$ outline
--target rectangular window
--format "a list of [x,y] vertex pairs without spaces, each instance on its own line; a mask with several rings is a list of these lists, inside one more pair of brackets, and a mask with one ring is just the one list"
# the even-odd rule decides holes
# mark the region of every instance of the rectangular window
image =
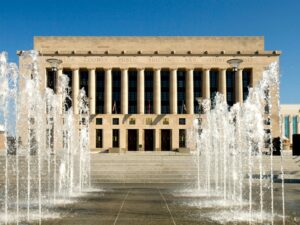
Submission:
[[113,148],[119,148],[119,129],[113,129],[113,134],[112,138],[113,138],[112,142]]
[[194,113],[197,114],[199,113],[199,105],[196,99],[202,97],[202,72],[203,71],[195,69],[193,73],[194,90]]
[[[72,94],[72,70],[68,69],[64,69],[62,73],[68,77],[68,86],[66,91],[71,98]],[[66,111],[71,108],[72,104],[72,102],[70,98],[67,98],[64,100],[65,110]]]
[[144,72],[145,78],[144,82],[145,82],[144,86],[145,90],[145,97],[144,102],[145,110],[145,114],[153,114],[154,110],[153,109],[153,74],[154,74],[153,70],[149,69],[146,69]]
[[186,146],[186,130],[184,129],[180,129],[179,132],[179,147],[181,148],[185,148]]
[[166,69],[162,69],[161,72],[161,112],[162,114],[166,114],[170,113],[170,109],[169,94],[170,89],[169,88],[170,71]]
[[113,118],[113,119],[112,123],[113,121],[113,125],[118,125],[119,123],[119,118]]
[[285,137],[289,139],[290,134],[289,121],[289,116],[285,116],[284,121],[285,135]]
[[293,116],[293,134],[297,134],[298,132],[298,126],[297,128],[298,122],[298,117],[297,116]]
[[96,118],[96,125],[102,125],[102,118]]
[[118,69],[113,69],[112,72],[112,112],[113,114],[117,114],[120,113],[121,93],[121,71]]
[[227,104],[232,107],[235,102],[235,91],[234,93],[235,85],[235,75],[234,71],[231,70],[233,69],[230,69],[226,71],[226,84],[227,100]]
[[210,94],[212,105],[213,103],[218,90],[218,83],[219,71],[215,69],[211,69],[213,70],[210,70]]
[[183,69],[178,69],[177,72],[177,113],[180,114],[185,114],[186,112],[185,97],[186,91],[186,85],[185,81],[186,71]]
[[55,71],[50,70],[52,69],[47,69],[47,87],[51,89],[55,92],[55,82],[56,84],[55,79],[56,79],[55,75]]
[[104,93],[105,71],[103,70],[96,70],[96,114],[103,114],[104,112]]
[[249,93],[250,81],[251,83],[252,70],[250,69],[244,69],[243,72],[243,98],[244,102],[248,97]]
[[131,114],[136,114],[137,112],[137,70],[132,70],[131,68],[128,72],[128,84],[129,82],[128,89],[128,96],[129,94],[128,101],[128,113]]
[[186,122],[185,118],[179,118],[179,125],[185,125],[186,123]]
[[80,69],[79,71],[80,77],[80,89],[84,89],[85,93],[87,97],[89,96],[88,93],[88,70],[84,69]]
[[103,136],[102,136],[103,134],[102,129],[96,129],[96,148],[102,148],[103,146]]

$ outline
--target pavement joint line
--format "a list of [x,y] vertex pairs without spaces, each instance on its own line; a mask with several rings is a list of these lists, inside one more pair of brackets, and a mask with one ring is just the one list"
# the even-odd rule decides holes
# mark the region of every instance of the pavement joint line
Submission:
[[170,209],[167,202],[165,198],[161,192],[162,191],[158,188],[160,194],[165,203],[167,208],[172,220],[173,224],[176,225],[176,223]]
[[127,192],[127,193],[124,199],[123,200],[123,201],[120,208],[116,217],[113,225],[116,225],[118,219],[122,209],[128,196],[131,189],[130,188]]

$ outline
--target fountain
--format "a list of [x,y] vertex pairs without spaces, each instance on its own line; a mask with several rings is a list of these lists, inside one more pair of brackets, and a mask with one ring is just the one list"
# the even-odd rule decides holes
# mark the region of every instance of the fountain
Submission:
[[[6,172],[0,180],[0,224],[18,223],[38,221],[40,225],[43,218],[59,216],[50,212],[51,208],[57,204],[67,204],[72,196],[82,193],[85,189],[90,187],[89,125],[89,112],[85,93],[82,89],[78,98],[79,115],[74,115],[67,103],[71,99],[69,95],[68,78],[64,75],[60,76],[57,90],[48,89],[42,90],[38,65],[39,65],[38,53],[34,51],[25,51],[21,56],[27,63],[24,67],[24,71],[20,72],[15,64],[8,63],[6,53],[0,53],[0,112],[3,117],[7,145],[1,155],[1,170]],[[78,118],[80,122],[78,127]]]
[[[282,223],[285,224],[284,185],[284,181],[282,178],[282,215],[275,214],[274,210],[273,161],[273,147],[271,132],[264,131],[264,120],[270,119],[273,100],[273,93],[279,96],[279,76],[277,63],[272,63],[263,73],[262,80],[254,87],[249,89],[249,96],[243,104],[236,104],[229,108],[223,94],[217,94],[212,103],[208,100],[198,99],[202,110],[198,120],[195,120],[191,136],[193,137],[191,141],[196,142],[197,147],[194,153],[198,167],[197,189],[194,191],[209,198],[206,202],[199,202],[198,207],[205,207],[224,208],[224,210],[208,213],[206,216],[213,220],[220,222],[233,222],[242,221],[261,224],[266,223],[274,224],[274,221],[282,218]],[[283,176],[283,169],[281,165],[281,172]]]

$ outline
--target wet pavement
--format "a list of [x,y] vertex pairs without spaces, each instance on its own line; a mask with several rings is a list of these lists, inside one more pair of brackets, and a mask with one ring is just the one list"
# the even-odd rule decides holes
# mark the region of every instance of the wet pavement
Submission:
[[[193,225],[216,224],[249,224],[247,220],[241,221],[236,220],[232,221],[232,218],[238,217],[248,210],[248,206],[240,212],[233,207],[222,207],[212,205],[220,198],[208,198],[205,196],[192,196],[193,193],[183,191],[175,185],[144,185],[107,185],[101,189],[96,189],[86,193],[82,197],[77,197],[75,202],[71,204],[60,205],[50,211],[50,213],[56,212],[60,214],[60,218],[54,219],[43,220],[41,224],[50,225],[50,224],[57,225]],[[286,184],[285,189],[286,224],[300,225],[300,184]],[[275,184],[274,189],[274,209],[276,214],[280,214],[282,209],[281,198],[281,188],[280,184]],[[277,216],[273,224],[283,224],[281,216]],[[251,224],[271,224],[271,222],[264,221]],[[268,211],[270,206],[267,203],[264,206]],[[258,197],[254,190],[254,198]],[[268,201],[266,196],[270,193],[265,193],[265,199]],[[223,215],[223,220],[217,217]]]

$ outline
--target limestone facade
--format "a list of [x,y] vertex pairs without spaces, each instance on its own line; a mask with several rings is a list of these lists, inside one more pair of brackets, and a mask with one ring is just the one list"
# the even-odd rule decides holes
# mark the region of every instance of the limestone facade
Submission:
[[[194,119],[199,118],[195,97],[210,98],[216,92],[220,92],[233,101],[232,103],[243,102],[244,90],[255,85],[261,79],[263,70],[271,63],[279,60],[280,52],[264,50],[264,37],[77,37],[73,37],[34,37],[34,49],[40,52],[39,67],[43,88],[47,87],[47,72],[50,67],[46,60],[50,58],[56,58],[63,61],[58,70],[58,77],[67,70],[71,71],[73,106],[74,113],[78,115],[77,98],[81,82],[81,71],[87,71],[88,77],[88,94],[91,117],[90,124],[90,146],[91,150],[103,151],[114,147],[114,138],[118,138],[117,148],[128,150],[131,140],[136,144],[136,150],[144,151],[148,141],[153,142],[152,151],[159,151],[166,146],[166,142],[170,142],[170,150],[176,150],[180,148],[192,148],[192,144],[188,140],[187,134],[192,125]],[[278,100],[274,99],[271,115],[274,138],[280,136],[278,109]],[[102,71],[104,86],[102,100],[104,110],[98,113],[98,92],[97,88],[98,71]],[[243,61],[230,84],[228,76],[232,70],[226,61],[233,58],[243,59]],[[120,87],[116,95],[114,87],[114,76],[116,70],[120,73]],[[133,69],[136,74],[136,90],[132,89],[130,74]],[[133,114],[131,110],[129,91],[133,92],[135,107]],[[201,87],[195,85],[195,75],[199,72]],[[248,82],[243,78],[245,70],[250,74]],[[162,77],[164,73],[168,74],[167,84]],[[116,97],[118,96],[118,110],[115,110]],[[168,93],[162,91],[166,84],[168,88]],[[27,63],[20,60],[20,68]],[[99,145],[99,135],[101,131],[101,145]],[[151,73],[151,82],[147,77]],[[243,82],[247,82],[247,87],[243,86]],[[118,130],[118,135],[112,134]],[[232,88],[230,95],[227,93]]]
[[281,122],[282,128],[281,127],[282,131],[283,138],[288,140],[291,145],[293,144],[293,137],[292,139],[293,134],[300,134],[300,105],[298,104],[281,104],[282,124]]

